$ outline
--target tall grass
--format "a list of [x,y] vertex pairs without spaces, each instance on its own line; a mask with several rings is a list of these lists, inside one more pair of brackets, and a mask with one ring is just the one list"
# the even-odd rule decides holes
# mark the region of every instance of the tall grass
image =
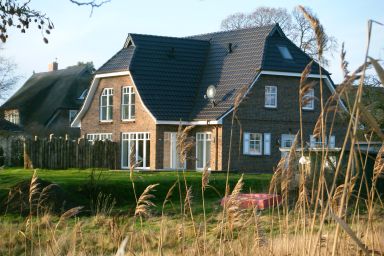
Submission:
[[[349,72],[344,47],[341,54],[341,67],[345,77],[332,96],[328,99],[323,98],[323,79],[319,79],[318,83],[307,79],[312,67],[311,61],[303,71],[298,88],[300,121],[300,126],[290,150],[277,164],[269,189],[270,193],[282,195],[282,202],[279,206],[263,211],[242,208],[238,198],[243,189],[243,175],[232,189],[229,183],[232,147],[229,152],[225,191],[221,191],[226,198],[223,208],[207,214],[205,197],[206,189],[210,187],[210,173],[206,167],[201,174],[201,191],[188,184],[184,170],[177,171],[177,180],[169,189],[163,201],[160,216],[151,214],[157,184],[149,185],[139,196],[135,186],[135,158],[131,153],[130,160],[131,165],[129,176],[136,203],[133,215],[112,215],[114,202],[109,196],[99,195],[94,217],[75,217],[82,211],[80,207],[73,208],[56,217],[46,212],[40,212],[36,198],[45,198],[39,191],[37,173],[33,174],[28,197],[30,213],[25,221],[20,217],[18,222],[4,220],[0,224],[0,253],[12,255],[126,255],[361,255],[384,255],[384,207],[381,195],[377,189],[377,184],[384,174],[384,146],[382,145],[376,157],[373,170],[368,169],[368,154],[355,147],[358,137],[358,131],[361,119],[372,129],[366,138],[369,146],[374,135],[383,141],[384,137],[376,120],[364,107],[361,100],[367,66],[372,65],[383,83],[384,72],[378,61],[368,56],[373,21],[369,21],[366,55],[362,65],[353,72]],[[336,164],[330,160],[332,151],[324,142],[315,154],[305,149],[303,119],[301,108],[309,98],[304,97],[308,90],[317,86],[320,90],[321,112],[314,126],[313,134],[324,141],[338,128],[335,122],[343,112],[346,120],[345,135]],[[177,134],[177,150],[182,167],[195,143],[189,134],[195,127],[180,127]],[[322,59],[324,34],[320,21],[304,8],[299,7],[309,21],[316,35],[320,64]],[[249,88],[244,87],[239,92],[234,103],[232,128],[235,124],[236,115]],[[179,214],[175,216],[167,215],[167,205],[174,207],[171,196],[177,191]],[[201,193],[203,214],[198,216],[194,212],[195,193]],[[358,89],[354,98],[349,97],[352,86],[358,80]],[[347,110],[343,109],[340,99],[344,100]],[[372,170],[372,179],[365,175]],[[232,146],[233,129],[229,140]],[[324,76],[320,68],[320,77]]]

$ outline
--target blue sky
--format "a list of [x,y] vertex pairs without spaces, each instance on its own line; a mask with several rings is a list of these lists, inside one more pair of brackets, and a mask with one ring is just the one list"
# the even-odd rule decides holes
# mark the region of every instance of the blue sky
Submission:
[[[249,12],[260,6],[283,7],[291,10],[299,4],[310,7],[317,14],[327,33],[335,37],[339,43],[345,42],[351,70],[362,63],[365,51],[368,19],[373,19],[384,23],[384,4],[383,0],[318,1],[266,0],[251,1],[245,0],[142,0],[138,1],[128,0],[114,0],[95,10],[90,18],[90,9],[86,7],[79,7],[66,0],[45,1],[41,0],[32,0],[31,6],[46,13],[54,23],[55,28],[49,38],[49,44],[44,44],[41,35],[37,29],[33,28],[23,34],[14,31],[10,31],[10,37],[4,47],[3,54],[12,59],[18,65],[17,72],[22,77],[17,87],[21,86],[33,73],[46,71],[48,64],[57,58],[60,69],[75,64],[79,61],[93,61],[96,68],[100,66],[122,47],[128,32],[173,36],[184,36],[212,32],[220,30],[220,22],[228,15],[237,12]],[[384,27],[374,26],[370,55],[376,58],[384,59]],[[340,70],[339,48],[328,68],[335,82],[339,82],[342,78]]]

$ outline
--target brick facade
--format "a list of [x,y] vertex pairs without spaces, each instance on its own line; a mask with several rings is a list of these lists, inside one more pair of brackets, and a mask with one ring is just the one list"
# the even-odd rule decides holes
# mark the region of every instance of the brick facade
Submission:
[[[135,106],[136,116],[135,121],[121,121],[121,98],[122,88],[125,86],[134,86],[130,76],[121,76],[117,77],[110,77],[101,79],[93,100],[87,112],[81,121],[81,135],[83,136],[89,133],[112,133],[112,141],[121,142],[121,133],[126,132],[150,132],[150,169],[158,169],[156,158],[157,145],[156,134],[156,125],[154,120],[145,108],[140,99],[136,89],[134,88],[136,96]],[[104,88],[114,88],[113,102],[113,122],[102,122],[99,120],[100,98],[102,92]]]
[[[300,77],[290,77],[263,75],[259,79],[249,94],[240,106],[237,113],[237,117],[241,125],[234,121],[231,155],[231,170],[246,171],[272,171],[281,157],[281,153],[279,149],[282,134],[296,134],[300,127],[299,104],[298,96]],[[266,133],[271,133],[271,155],[252,156],[243,154],[243,140],[242,136],[243,132]],[[318,83],[314,88],[315,92],[315,105],[314,110],[303,110],[303,122],[304,140],[309,143],[309,137],[312,133],[313,129],[321,111],[320,102],[320,87]],[[232,113],[224,118],[223,123],[223,137],[228,139],[223,140],[223,162],[227,162],[228,158]],[[270,85],[277,86],[277,108],[271,109],[264,107],[265,87]],[[340,146],[344,137],[344,130],[338,118],[332,133],[336,139],[336,146]],[[324,82],[323,89],[324,99],[328,99],[332,94]]]
[[[259,79],[245,100],[240,106],[237,115],[239,122],[235,121],[233,128],[232,147],[229,149],[232,114],[227,115],[223,120],[223,125],[198,125],[190,132],[190,136],[196,137],[198,132],[207,132],[211,133],[210,166],[211,170],[226,170],[228,166],[228,160],[229,150],[231,150],[231,163],[230,170],[247,171],[272,171],[281,156],[279,145],[282,134],[295,134],[299,129],[299,103],[298,99],[299,77],[290,77],[263,75]],[[87,112],[81,122],[81,134],[94,133],[112,133],[112,141],[121,142],[121,132],[150,132],[150,169],[168,169],[170,165],[170,142],[164,137],[165,133],[177,132],[179,125],[171,125],[157,124],[140,99],[135,87],[136,97],[135,107],[136,113],[135,121],[125,122],[121,120],[121,94],[123,86],[135,86],[129,76],[120,76],[101,79],[93,100]],[[271,133],[271,155],[252,156],[243,154],[243,145],[242,132]],[[114,88],[113,122],[99,122],[99,104],[100,96],[104,88]],[[320,113],[320,92],[319,85],[315,85],[315,110],[303,110],[303,126],[305,141],[309,141],[309,136],[312,132],[317,119]],[[277,108],[273,109],[264,108],[265,85],[277,85]],[[186,169],[196,169],[196,145],[187,157]],[[336,145],[339,146],[343,137],[343,130],[337,122],[333,133],[336,137]],[[329,89],[324,83],[324,99],[328,98],[331,94]]]

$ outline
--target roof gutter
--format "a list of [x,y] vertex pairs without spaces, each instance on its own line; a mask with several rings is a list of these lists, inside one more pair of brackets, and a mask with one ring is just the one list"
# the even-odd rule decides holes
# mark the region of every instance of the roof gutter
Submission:
[[218,120],[209,120],[191,121],[165,121],[157,120],[155,123],[158,125],[212,125],[223,124]]

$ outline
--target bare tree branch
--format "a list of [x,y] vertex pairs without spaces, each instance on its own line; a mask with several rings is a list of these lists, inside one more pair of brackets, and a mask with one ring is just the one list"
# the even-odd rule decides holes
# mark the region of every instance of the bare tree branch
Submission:
[[50,19],[43,13],[39,11],[29,8],[30,0],[26,1],[10,0],[4,0],[0,2],[0,40],[5,43],[8,37],[8,29],[14,27],[20,30],[21,33],[26,33],[32,23],[35,23],[37,27],[41,32],[45,43],[48,43],[48,40],[45,36],[50,33],[54,26]]
[[[9,59],[6,58],[0,55],[0,100],[4,100],[5,99],[9,96],[8,94],[14,87],[17,82],[20,78],[20,77],[15,75],[16,65],[16,64]],[[1,48],[0,51],[2,50]]]
[[76,0],[69,0],[70,2],[79,6],[87,6],[91,7],[91,11],[90,16],[92,16],[94,8],[96,8],[100,7],[105,4],[111,1],[112,0],[105,0],[99,1],[95,0],[84,2]]
[[[229,30],[270,25],[278,23],[288,38],[290,39],[307,54],[316,60],[317,56],[317,45],[316,36],[308,20],[303,16],[302,12],[298,11],[296,8],[290,13],[284,8],[259,7],[249,14],[245,13],[236,13],[229,16],[222,21],[221,25],[221,29],[225,30]],[[335,38],[324,33],[323,41],[322,43],[324,46],[323,51],[333,55],[337,47],[337,42]],[[326,66],[329,64],[329,60],[323,57],[322,61]],[[310,12],[313,13],[309,8],[305,8]]]

